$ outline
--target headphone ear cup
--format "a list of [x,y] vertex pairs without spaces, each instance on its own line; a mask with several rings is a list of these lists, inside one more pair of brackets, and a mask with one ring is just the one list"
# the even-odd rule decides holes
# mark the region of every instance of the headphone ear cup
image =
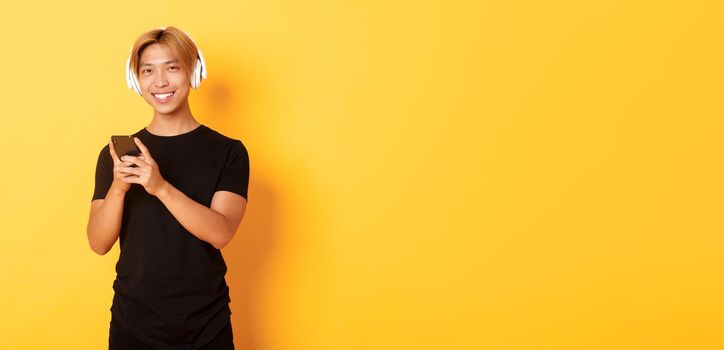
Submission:
[[130,57],[127,61],[125,69],[125,76],[128,89],[129,88],[133,89],[133,86],[132,81],[130,76],[131,72],[130,65]]
[[206,67],[203,55],[200,49],[197,49],[198,56],[197,57],[196,64],[197,72],[196,77],[197,75],[197,86],[201,86],[201,81],[206,78],[207,74],[206,71]]
[[140,85],[140,83],[137,78],[134,72],[129,73],[131,74],[133,81],[134,85],[134,89],[138,95],[142,95]]
[[140,84],[138,81],[136,76],[131,67],[130,62],[130,55],[127,60],[126,67],[126,78],[127,86],[137,93],[137,94],[141,95]]
[[197,88],[200,87],[201,83],[201,65],[199,60],[197,58],[196,62],[197,70],[197,75],[196,73],[197,79]]
[[197,75],[197,68],[195,65],[191,77],[192,86],[195,90],[196,89],[198,88]]
[[194,67],[190,74],[189,79],[191,87],[195,89],[197,88],[196,81],[196,68],[194,65]]
[[192,81],[192,87],[196,89],[198,89],[200,85],[199,74],[199,61],[197,60],[195,65],[194,68],[191,79]]
[[205,61],[200,49],[198,49],[198,57],[200,68],[200,80],[203,79],[205,79],[207,77],[206,66]]

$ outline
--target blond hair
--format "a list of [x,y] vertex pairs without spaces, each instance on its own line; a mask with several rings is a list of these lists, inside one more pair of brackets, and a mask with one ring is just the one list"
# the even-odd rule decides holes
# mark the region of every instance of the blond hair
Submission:
[[191,38],[183,31],[172,26],[147,31],[139,36],[132,47],[130,55],[130,65],[134,74],[138,77],[138,68],[141,55],[144,49],[150,45],[157,43],[168,45],[179,60],[179,64],[191,77],[194,70],[198,52],[197,47]]

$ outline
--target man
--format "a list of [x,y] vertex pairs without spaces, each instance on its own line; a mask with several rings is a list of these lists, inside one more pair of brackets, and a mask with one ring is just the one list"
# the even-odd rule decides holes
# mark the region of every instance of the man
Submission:
[[117,263],[109,338],[109,349],[233,349],[229,289],[225,281],[226,265],[220,251],[232,238],[245,212],[249,177],[249,162],[247,150],[241,141],[225,136],[195,120],[189,107],[188,98],[191,87],[197,88],[205,71],[203,57],[193,41],[180,29],[170,27],[148,31],[141,35],[132,48],[128,66],[129,83],[153,108],[153,117],[149,125],[131,135],[141,152],[138,157],[117,154],[112,141],[104,146],[98,157],[95,185],[87,231],[90,248],[100,255],[105,255],[119,238],[121,252]]

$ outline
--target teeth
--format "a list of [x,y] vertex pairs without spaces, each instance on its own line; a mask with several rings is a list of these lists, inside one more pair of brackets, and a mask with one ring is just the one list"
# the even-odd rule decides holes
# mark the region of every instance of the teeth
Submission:
[[160,99],[165,99],[171,96],[172,95],[174,94],[172,93],[167,93],[165,94],[154,94],[154,96]]

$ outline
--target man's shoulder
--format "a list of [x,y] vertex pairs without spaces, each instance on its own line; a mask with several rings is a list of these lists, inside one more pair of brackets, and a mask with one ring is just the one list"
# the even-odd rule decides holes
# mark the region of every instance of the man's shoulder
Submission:
[[112,159],[111,155],[110,154],[110,147],[108,143],[105,143],[100,149],[98,153],[98,158],[100,159],[105,158]]
[[217,144],[227,147],[240,143],[243,144],[243,143],[240,139],[225,135],[218,131],[208,126],[206,126],[207,131],[208,132],[204,133],[206,139]]

